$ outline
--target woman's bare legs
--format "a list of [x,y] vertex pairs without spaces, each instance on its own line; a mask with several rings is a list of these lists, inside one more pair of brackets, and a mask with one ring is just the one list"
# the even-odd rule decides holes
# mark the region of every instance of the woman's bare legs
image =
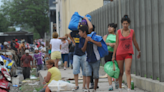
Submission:
[[67,68],[67,61],[64,62],[64,67]]
[[59,68],[58,67],[58,65],[59,59],[56,59],[55,63],[55,67]]
[[120,74],[118,79],[119,81],[119,88],[122,88],[122,79],[124,68],[124,61],[123,60],[119,60],[117,61],[118,65],[118,66],[120,70]]
[[126,75],[127,83],[129,90],[131,87],[131,69],[132,59],[128,58],[130,59],[125,59],[125,71]]
[[108,79],[109,85],[112,85],[112,76],[111,78],[108,74]]

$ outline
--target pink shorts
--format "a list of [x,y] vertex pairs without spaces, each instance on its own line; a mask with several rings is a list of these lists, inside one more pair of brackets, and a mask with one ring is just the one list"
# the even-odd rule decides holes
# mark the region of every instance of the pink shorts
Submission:
[[132,54],[124,54],[122,55],[116,55],[116,60],[123,60],[128,59],[132,59]]

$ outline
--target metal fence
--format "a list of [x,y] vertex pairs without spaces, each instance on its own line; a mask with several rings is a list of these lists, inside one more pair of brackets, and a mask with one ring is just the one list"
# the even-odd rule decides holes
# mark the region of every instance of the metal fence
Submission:
[[120,29],[121,25],[121,20],[119,16],[123,17],[126,14],[128,14],[131,20],[131,23],[130,28],[134,29],[136,36],[137,41],[141,50],[141,57],[142,58],[138,59],[136,57],[138,53],[136,49],[134,48],[135,55],[134,53],[133,57],[133,61],[132,65],[131,70],[132,73],[142,77],[151,78],[154,80],[158,80],[162,82],[164,82],[164,0],[120,0],[120,4],[119,5],[119,0],[114,0],[114,1],[96,10],[91,12],[90,14],[92,17],[92,22],[96,27],[96,31],[99,35],[103,36],[108,33],[107,29],[108,23],[113,23],[113,22],[118,24],[118,28]]

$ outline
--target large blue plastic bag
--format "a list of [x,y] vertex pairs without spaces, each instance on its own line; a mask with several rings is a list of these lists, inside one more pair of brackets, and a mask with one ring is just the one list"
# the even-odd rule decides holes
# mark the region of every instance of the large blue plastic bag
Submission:
[[100,58],[102,58],[108,55],[109,54],[108,51],[107,46],[102,37],[98,35],[96,35],[96,32],[93,32],[87,35],[87,36],[92,38],[94,41],[101,42],[101,45],[103,46],[99,47],[98,46],[99,55],[100,53]]
[[74,31],[78,30],[79,21],[80,21],[82,17],[77,13],[79,12],[76,12],[72,15],[71,20],[68,27],[70,30]]
[[114,61],[114,64],[111,60],[110,62],[107,62],[104,66],[104,70],[110,77],[118,79],[119,78],[120,70],[116,61]]

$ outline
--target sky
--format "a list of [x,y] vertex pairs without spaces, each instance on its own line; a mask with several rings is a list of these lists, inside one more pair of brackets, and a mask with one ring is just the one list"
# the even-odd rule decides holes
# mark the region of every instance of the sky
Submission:
[[0,0],[0,5],[1,7],[2,3],[1,1],[3,0]]
[[[17,27],[15,26],[16,31],[19,31],[20,29],[20,27]],[[2,1],[3,0],[0,0],[0,6],[3,4]]]

